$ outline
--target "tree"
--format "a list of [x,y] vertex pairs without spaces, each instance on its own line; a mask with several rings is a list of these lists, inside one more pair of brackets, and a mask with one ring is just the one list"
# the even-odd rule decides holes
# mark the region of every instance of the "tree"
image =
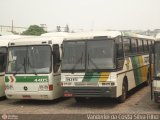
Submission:
[[37,35],[38,36],[44,33],[45,33],[47,32],[43,29],[44,28],[37,25],[30,25],[30,26],[27,30],[22,33],[22,35]]

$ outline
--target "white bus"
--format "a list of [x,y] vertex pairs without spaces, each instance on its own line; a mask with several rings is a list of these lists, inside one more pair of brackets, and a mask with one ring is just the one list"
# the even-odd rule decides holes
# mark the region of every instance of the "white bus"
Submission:
[[64,90],[64,97],[74,97],[77,102],[86,100],[86,98],[93,97],[107,97],[118,98],[119,102],[124,102],[126,99],[128,91],[143,83],[149,83],[149,51],[150,47],[154,42],[154,38],[148,36],[144,36],[131,33],[116,31],[105,31],[103,32],[97,32],[85,33],[74,35],[70,37],[63,41],[62,62],[61,84]]
[[61,70],[60,72],[61,52],[61,47],[62,41],[65,37],[42,36],[38,36],[40,37],[35,37],[25,38],[17,40],[15,40],[9,43],[8,52],[8,60],[5,77],[5,81],[6,89],[5,91],[7,98],[12,99],[28,99],[47,100],[52,100],[61,97],[63,94],[62,88],[60,84],[60,78]]
[[61,36],[65,37],[71,35],[69,34],[73,34],[74,33],[62,32],[51,32],[47,33],[41,34],[41,36],[49,36],[47,37],[51,36],[58,37],[63,37]]
[[5,95],[5,89],[4,76],[6,67],[7,59],[7,52],[9,40],[10,41],[14,39],[22,37],[18,35],[3,35],[5,36],[0,36],[0,97],[4,97]]
[[155,70],[154,68],[154,77],[152,87],[152,93],[151,91],[153,99],[156,103],[160,103],[160,33],[159,36],[156,37],[156,40],[154,50],[154,64],[155,62],[154,66]]

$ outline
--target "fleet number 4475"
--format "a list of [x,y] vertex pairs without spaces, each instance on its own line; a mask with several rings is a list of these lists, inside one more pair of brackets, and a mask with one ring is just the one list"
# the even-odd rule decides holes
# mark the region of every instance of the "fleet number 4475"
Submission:
[[48,79],[43,79],[39,78],[41,79],[35,79],[34,82],[48,82]]

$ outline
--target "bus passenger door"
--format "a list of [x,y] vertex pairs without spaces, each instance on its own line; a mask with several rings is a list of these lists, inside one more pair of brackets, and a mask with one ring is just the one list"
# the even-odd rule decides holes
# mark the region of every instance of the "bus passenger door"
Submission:
[[59,89],[61,85],[60,86],[61,79],[61,75],[60,66],[61,62],[60,57],[60,49],[58,44],[54,44],[53,47],[53,63],[52,61],[53,65],[53,86],[58,88],[55,89]]

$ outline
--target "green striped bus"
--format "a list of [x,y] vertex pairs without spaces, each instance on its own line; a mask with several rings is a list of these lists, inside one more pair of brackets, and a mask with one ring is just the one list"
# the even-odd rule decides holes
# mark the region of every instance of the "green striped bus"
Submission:
[[113,31],[105,31],[101,32],[97,32],[79,33],[66,38],[63,42],[62,66],[61,80],[61,84],[64,90],[64,97],[74,97],[78,103],[87,99],[85,98],[96,97],[106,97],[117,98],[120,103],[125,101],[127,97],[127,92],[130,90],[143,83],[149,83],[149,52],[150,48],[153,44],[155,39],[153,37],[145,36],[127,32]]
[[9,44],[8,49],[8,59],[6,72],[5,77],[5,84],[6,88],[5,92],[8,99],[27,99],[46,100],[52,100],[63,96],[63,91],[60,83],[61,73],[60,67],[61,57],[61,45],[64,38],[63,36],[52,36],[44,35],[42,36],[33,37],[27,38],[23,38],[11,41]]

